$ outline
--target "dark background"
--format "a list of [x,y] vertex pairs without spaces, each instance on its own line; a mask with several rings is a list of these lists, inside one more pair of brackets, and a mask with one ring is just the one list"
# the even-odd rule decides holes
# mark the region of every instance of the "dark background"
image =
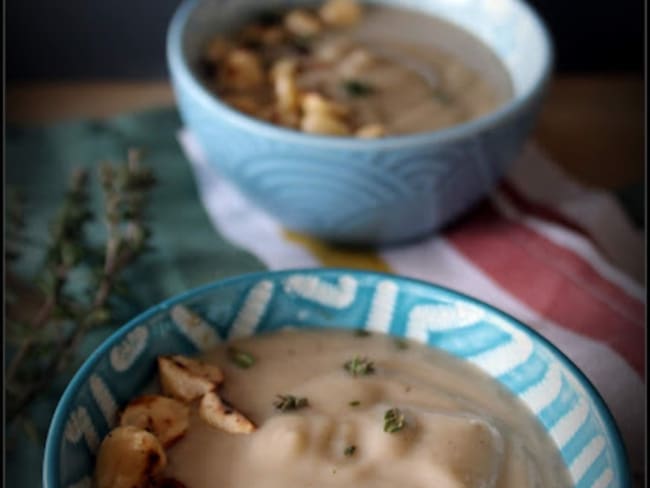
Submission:
[[[7,75],[9,79],[86,79],[111,78],[154,79],[166,76],[164,42],[167,23],[180,0],[6,0],[6,33]],[[621,0],[614,2],[595,0],[531,0],[530,2],[547,22],[553,36],[556,49],[556,71],[563,74],[630,72],[642,75],[644,66],[644,0]]]

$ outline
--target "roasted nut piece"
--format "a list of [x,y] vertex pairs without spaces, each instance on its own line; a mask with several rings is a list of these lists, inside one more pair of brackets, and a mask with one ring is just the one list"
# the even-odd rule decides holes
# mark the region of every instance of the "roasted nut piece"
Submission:
[[261,63],[259,57],[254,53],[245,49],[237,48],[227,53],[223,61],[223,69],[219,70],[221,80],[225,87],[238,91],[243,91],[260,87],[264,82],[264,75]]
[[348,135],[350,131],[349,127],[343,119],[348,113],[347,107],[333,101],[329,100],[317,93],[309,93],[302,96],[301,104],[304,115],[301,121],[300,127],[303,132],[325,135]]
[[346,38],[333,38],[319,43],[314,49],[313,54],[317,60],[329,63],[337,61],[345,56],[349,52],[352,50],[354,45],[350,39]]
[[361,127],[356,131],[355,135],[360,138],[376,138],[383,137],[386,133],[384,126],[380,124],[374,123],[372,124],[368,124]]
[[300,127],[303,132],[315,134],[328,135],[350,135],[350,130],[346,123],[333,115],[326,113],[314,112],[316,113],[308,113],[302,118]]
[[251,433],[256,429],[255,425],[242,414],[223,402],[215,392],[209,392],[204,395],[200,402],[199,411],[201,418],[211,426],[225,431],[230,433],[243,434]]
[[347,54],[339,63],[337,69],[340,74],[345,77],[354,77],[363,75],[364,71],[373,66],[376,60],[376,58],[367,50],[363,48],[356,48]]
[[298,9],[297,10],[293,10],[287,14],[284,20],[285,28],[291,33],[297,36],[304,37],[312,37],[321,32],[322,28],[321,24],[317,16],[307,11]]
[[223,380],[223,375],[221,371],[218,367],[182,356],[177,355],[175,356],[158,356],[158,367],[162,389],[164,393],[184,401],[189,402],[215,389]]
[[120,416],[120,426],[134,426],[148,431],[154,434],[164,447],[168,447],[185,434],[189,426],[189,408],[178,400],[158,395],[143,395],[130,402]]
[[354,0],[328,0],[320,9],[319,14],[321,18],[325,23],[335,27],[346,27],[354,25],[360,21],[362,14],[362,7]]
[[231,42],[221,37],[217,36],[210,41],[206,47],[204,56],[208,61],[217,62],[221,61],[232,47]]
[[328,99],[321,95],[320,94],[311,92],[306,94],[302,97],[301,104],[303,110],[305,114],[325,114],[337,117],[342,117],[348,114],[349,110],[343,105]]
[[133,426],[123,426],[112,430],[104,439],[99,448],[94,476],[96,488],[148,488],[157,475],[164,469],[167,463],[167,459],[161,443],[153,434]]
[[298,67],[297,60],[287,58],[280,60],[273,65],[271,72],[271,77],[279,112],[285,114],[297,115],[296,113],[299,108],[299,92],[296,79],[297,67]]
[[286,33],[283,28],[279,27],[266,27],[261,34],[261,40],[262,44],[267,45],[273,45],[278,44],[285,39],[285,35]]

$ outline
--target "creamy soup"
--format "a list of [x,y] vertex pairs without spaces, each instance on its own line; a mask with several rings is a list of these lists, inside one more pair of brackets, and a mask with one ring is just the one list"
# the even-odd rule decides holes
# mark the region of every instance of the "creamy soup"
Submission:
[[218,36],[207,44],[204,53],[205,81],[221,99],[235,108],[250,115],[288,128],[324,135],[370,138],[437,130],[474,119],[492,111],[512,96],[512,86],[506,70],[496,56],[483,44],[467,32],[439,19],[418,12],[379,5],[362,6],[351,0],[331,0],[317,10],[299,9],[281,13],[265,14],[226,37]]
[[568,476],[556,450],[535,419],[518,400],[476,368],[446,354],[415,343],[399,341],[382,335],[359,337],[348,331],[287,330],[232,343],[247,362],[233,361],[233,350],[223,346],[204,356],[205,362],[219,366],[225,379],[218,394],[257,426],[255,431],[242,436],[208,427],[195,409],[190,413],[189,430],[167,452],[168,464],[164,472],[189,488],[326,487],[480,488],[570,487]]

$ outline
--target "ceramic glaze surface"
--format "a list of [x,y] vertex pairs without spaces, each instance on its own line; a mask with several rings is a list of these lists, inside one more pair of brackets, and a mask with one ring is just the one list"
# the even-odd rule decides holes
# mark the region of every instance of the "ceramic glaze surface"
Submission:
[[[473,299],[433,285],[389,275],[342,270],[300,270],[246,275],[209,285],[172,299],[144,313],[118,331],[93,353],[70,383],[55,413],[48,437],[44,465],[44,488],[78,488],[90,485],[95,453],[101,439],[115,425],[117,409],[136,395],[156,374],[156,356],[163,354],[196,354],[230,338],[243,337],[288,326],[303,327],[319,326],[369,330],[413,339],[448,352],[472,363],[500,382],[527,405],[549,434],[558,448],[577,488],[629,487],[629,475],[621,441],[612,418],[595,390],[570,361],[544,340],[515,320]],[[202,320],[182,320],[189,311],[200,316]]]
[[190,1],[182,5],[172,23],[168,37],[168,60],[177,101],[184,123],[194,133],[210,161],[219,172],[234,182],[247,197],[279,219],[288,228],[334,241],[364,244],[399,242],[438,229],[453,220],[493,189],[521,148],[535,121],[551,65],[551,47],[545,30],[535,14],[519,0],[434,0],[381,2],[397,7],[411,8],[449,21],[471,32],[494,52],[509,72],[514,89],[514,97],[494,112],[469,122],[434,132],[373,140],[359,140],[308,135],[273,126],[238,113],[215,98],[193,73],[204,41],[215,32],[241,21],[247,9],[284,5],[288,2],[239,1]]

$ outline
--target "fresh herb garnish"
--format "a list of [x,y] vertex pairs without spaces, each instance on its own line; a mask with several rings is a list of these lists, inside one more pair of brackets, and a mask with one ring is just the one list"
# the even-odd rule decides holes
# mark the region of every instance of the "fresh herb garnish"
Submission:
[[[7,272],[6,319],[6,338],[12,349],[11,362],[5,363],[6,425],[21,419],[28,432],[37,432],[26,411],[37,397],[50,388],[53,376],[67,374],[87,339],[96,329],[120,322],[125,311],[118,304],[131,302],[133,290],[125,282],[126,275],[136,276],[141,257],[151,249],[151,223],[146,210],[156,180],[152,170],[140,164],[141,150],[128,150],[127,160],[119,164],[103,163],[98,165],[96,181],[86,167],[73,170],[68,187],[60,202],[55,202],[59,208],[43,241],[34,241],[27,233],[27,216],[23,211],[21,198],[6,203],[13,206],[7,212],[7,258],[21,258],[20,252],[27,246],[36,246],[40,261],[33,274],[25,275],[22,266]],[[96,209],[89,190],[96,185],[102,189],[101,210]],[[103,225],[105,229],[100,240],[92,239]]]
[[360,401],[356,400],[349,402],[349,406],[354,407],[356,407],[360,405],[361,403]]
[[369,95],[374,92],[373,86],[365,82],[357,80],[346,80],[342,82],[342,87],[348,96],[355,97],[361,97]]
[[297,410],[309,406],[307,398],[302,397],[298,397],[291,395],[277,395],[277,400],[273,404],[275,408],[283,412]]
[[367,337],[371,335],[371,332],[368,331],[364,329],[356,329],[354,333],[355,336],[358,337]]
[[353,360],[347,361],[344,365],[344,369],[354,376],[363,375],[369,375],[375,372],[374,368],[374,364],[366,358],[362,358],[357,355]]
[[255,364],[255,358],[251,354],[231,347],[228,350],[228,357],[234,364],[243,369],[247,369]]
[[387,410],[384,416],[384,432],[393,433],[397,432],[401,430],[405,427],[406,423],[404,416],[400,409],[396,408],[391,409]]
[[344,450],[344,455],[349,457],[352,456],[353,456],[357,449],[355,445],[348,445]]

